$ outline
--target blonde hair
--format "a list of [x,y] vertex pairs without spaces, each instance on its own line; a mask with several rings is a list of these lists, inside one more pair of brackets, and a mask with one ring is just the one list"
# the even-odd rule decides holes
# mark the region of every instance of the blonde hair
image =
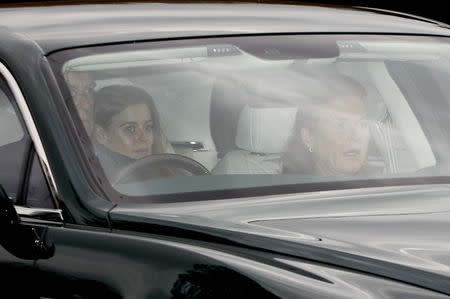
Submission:
[[344,98],[348,96],[355,96],[359,98],[366,104],[365,101],[367,94],[364,88],[360,83],[348,76],[340,74],[328,74],[319,78],[323,84],[324,90],[317,94],[321,95],[312,97],[299,108],[296,117],[294,128],[288,144],[288,151],[282,156],[283,170],[284,173],[304,173],[308,174],[313,173],[315,163],[313,154],[308,149],[306,145],[299,136],[302,128],[308,129],[313,132],[320,119],[319,112],[324,106],[329,104],[333,99],[340,98]]

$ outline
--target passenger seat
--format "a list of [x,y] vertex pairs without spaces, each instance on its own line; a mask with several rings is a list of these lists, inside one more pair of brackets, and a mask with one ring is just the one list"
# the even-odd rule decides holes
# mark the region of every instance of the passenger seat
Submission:
[[239,116],[235,140],[235,144],[238,149],[230,151],[226,154],[212,170],[212,174],[277,174],[282,172],[281,156],[286,151],[288,142],[294,126],[297,108],[293,106],[284,106],[273,104],[261,104],[257,105],[245,105]]

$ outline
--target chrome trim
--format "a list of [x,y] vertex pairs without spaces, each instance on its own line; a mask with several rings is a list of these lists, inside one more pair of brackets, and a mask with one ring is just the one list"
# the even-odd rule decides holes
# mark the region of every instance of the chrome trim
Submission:
[[41,220],[47,221],[58,222],[63,222],[64,219],[62,214],[62,210],[58,209],[33,208],[29,208],[21,206],[14,206],[19,217],[24,217]]
[[59,193],[45,152],[39,135],[35,124],[23,95],[18,85],[10,71],[0,62],[0,73],[4,78],[13,95],[21,113],[29,134],[32,140],[43,171],[49,187],[56,207],[58,207],[58,203]]

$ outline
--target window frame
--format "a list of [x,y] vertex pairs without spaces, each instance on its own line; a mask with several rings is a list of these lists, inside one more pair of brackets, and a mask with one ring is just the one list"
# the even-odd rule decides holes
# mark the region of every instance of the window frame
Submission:
[[[7,67],[0,61],[0,79],[4,81],[7,95],[11,96],[10,101],[16,110],[17,116],[23,127],[25,136],[28,140],[24,154],[23,159],[26,160],[22,166],[18,181],[18,198],[19,202],[15,204],[15,208],[22,220],[26,219],[26,222],[43,221],[49,220],[58,223],[63,222],[62,211],[59,207],[58,199],[59,195],[52,171],[42,144],[40,136],[27,104],[19,86],[14,77]],[[30,178],[33,161],[36,157],[39,161],[40,167],[42,172],[50,194],[54,208],[47,209],[41,208],[26,207],[26,198],[28,195],[28,183]]]

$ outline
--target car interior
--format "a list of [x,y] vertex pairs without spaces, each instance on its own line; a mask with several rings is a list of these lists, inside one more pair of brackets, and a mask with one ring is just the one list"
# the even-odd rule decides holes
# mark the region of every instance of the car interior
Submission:
[[143,88],[153,97],[160,117],[162,130],[167,140],[166,152],[178,154],[193,159],[204,166],[214,175],[220,176],[227,175],[278,175],[283,173],[282,159],[291,138],[295,137],[294,126],[297,113],[302,110],[306,98],[320,89],[320,81],[314,79],[317,74],[336,72],[350,77],[363,86],[367,94],[366,102],[370,120],[370,139],[366,162],[372,176],[413,175],[416,171],[436,165],[436,157],[423,129],[395,75],[398,70],[389,64],[391,60],[399,62],[432,58],[422,57],[410,49],[402,54],[398,51],[399,47],[408,47],[408,43],[401,44],[366,41],[343,40],[336,42],[338,55],[321,54],[310,57],[284,57],[278,52],[275,60],[250,48],[250,53],[245,51],[247,45],[215,44],[203,46],[135,51],[124,54],[99,54],[71,59],[64,67],[76,70],[91,71],[99,88],[111,81],[117,80]]

